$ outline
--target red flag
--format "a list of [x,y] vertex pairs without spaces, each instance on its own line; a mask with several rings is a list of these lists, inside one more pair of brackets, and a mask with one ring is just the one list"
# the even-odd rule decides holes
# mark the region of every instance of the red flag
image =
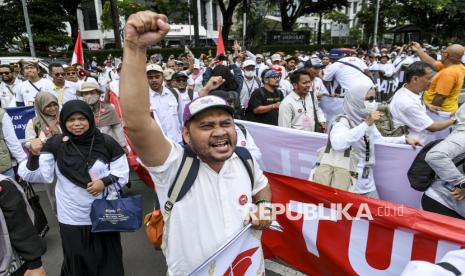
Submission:
[[219,56],[221,54],[225,55],[224,41],[223,43],[222,32],[222,27],[220,27],[218,31],[218,36],[217,47],[217,51],[216,55]]
[[[123,128],[127,144],[129,149],[129,153],[127,155],[128,162],[130,167],[137,173],[140,178],[147,186],[153,190],[155,189],[155,186],[150,175],[146,169],[138,162],[136,153],[133,149],[132,143],[126,133],[125,129]],[[112,90],[108,90],[107,94],[109,103],[113,105],[117,114],[119,118],[123,121],[119,98]]]
[[76,41],[72,58],[71,63],[71,65],[78,64],[82,65],[84,64],[83,51],[81,35],[79,31],[78,30],[78,35]]

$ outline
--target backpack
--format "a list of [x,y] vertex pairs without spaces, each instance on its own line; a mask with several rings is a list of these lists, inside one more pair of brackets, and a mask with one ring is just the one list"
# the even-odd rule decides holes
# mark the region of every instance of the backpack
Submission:
[[[171,211],[175,204],[183,198],[191,188],[197,177],[200,166],[200,160],[187,144],[183,145],[184,149],[182,160],[176,175],[175,179],[168,192],[168,198],[162,210],[157,196],[155,193],[155,202],[154,211],[145,216],[146,232],[149,241],[157,248],[163,248],[163,244],[166,244],[165,240],[166,235],[162,234],[167,232],[167,223],[169,219]],[[242,161],[251,181],[251,189],[253,190],[254,181],[253,172],[253,159],[249,151],[243,147],[236,147],[235,152],[241,161]]]
[[[429,143],[422,148],[415,158],[407,173],[410,184],[411,187],[416,190],[422,192],[426,191],[435,180],[437,180],[437,176],[435,172],[429,165],[425,160],[427,153],[435,146],[440,143],[444,139],[439,139]],[[457,167],[463,165],[465,170],[465,154],[460,154],[452,160]]]
[[407,135],[408,133],[408,127],[406,126],[400,126],[396,128],[394,126],[391,113],[389,107],[392,97],[389,101],[384,101],[378,105],[378,112],[379,110],[383,114],[378,121],[375,122],[375,124],[380,133],[385,137],[399,137],[403,135]]
[[[178,103],[179,103],[179,96],[178,92],[173,88],[169,87],[168,88],[170,91],[175,97]],[[192,102],[194,95],[194,91],[192,89],[188,89],[187,92],[190,99]]]
[[[357,166],[358,162],[355,151],[350,147],[343,151],[337,151],[333,149],[332,150],[330,136],[332,131],[329,131],[327,142],[327,145],[317,150],[317,162],[310,174],[309,180],[323,185],[347,191],[352,191],[358,178]],[[339,122],[342,118],[346,119],[349,123],[350,128],[352,128],[350,121],[346,116],[343,115],[336,117],[335,122]]]

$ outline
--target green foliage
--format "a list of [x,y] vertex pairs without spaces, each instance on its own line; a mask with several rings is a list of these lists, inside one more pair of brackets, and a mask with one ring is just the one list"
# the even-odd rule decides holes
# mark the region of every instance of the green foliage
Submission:
[[333,21],[338,23],[347,24],[349,23],[349,17],[344,13],[340,12],[336,10],[334,10],[324,15],[325,18]]
[[20,12],[19,8],[15,2],[11,6],[5,5],[0,5],[0,22],[2,22],[2,26],[0,29],[0,49],[6,49],[15,43],[12,41],[23,33],[25,29],[24,18]]
[[[119,16],[123,16],[125,18],[129,17],[129,15],[138,11],[146,10],[147,7],[138,3],[128,0],[117,0],[116,4],[118,11]],[[103,30],[109,30],[113,29],[113,26],[111,12],[111,6],[110,1],[105,1],[103,5],[101,18],[102,26]]]

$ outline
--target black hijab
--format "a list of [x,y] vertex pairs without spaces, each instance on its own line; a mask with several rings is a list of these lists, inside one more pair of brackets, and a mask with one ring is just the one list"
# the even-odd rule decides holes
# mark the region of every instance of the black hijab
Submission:
[[[72,100],[65,103],[60,113],[60,124],[63,134],[54,136],[53,139],[48,140],[43,150],[45,152],[51,152],[54,156],[60,171],[66,178],[76,185],[87,189],[87,184],[92,181],[88,171],[98,159],[107,164],[121,157],[125,153],[115,140],[101,133],[96,127],[93,113],[89,105],[81,100]],[[80,113],[89,121],[89,129],[81,135],[77,136],[68,131],[66,127],[66,122],[74,113]]]

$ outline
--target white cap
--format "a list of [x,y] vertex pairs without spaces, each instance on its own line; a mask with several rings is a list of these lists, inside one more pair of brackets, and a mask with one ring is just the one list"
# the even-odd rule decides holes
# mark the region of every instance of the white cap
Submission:
[[244,68],[250,66],[256,66],[256,64],[253,60],[247,59],[249,60],[245,60],[242,65],[243,67]]
[[196,69],[200,69],[200,64],[196,62],[193,64],[193,68]]
[[277,54],[273,54],[271,58],[272,62],[277,61],[281,61],[282,57],[281,59],[281,55]]
[[166,68],[163,72],[163,76],[165,80],[170,81],[175,72],[173,69],[169,68],[167,70]]
[[152,71],[156,71],[161,73],[165,73],[164,72],[161,66],[157,64],[148,64],[146,67],[146,72]]
[[264,59],[264,56],[262,54],[258,54],[257,53],[256,58],[259,58]]

